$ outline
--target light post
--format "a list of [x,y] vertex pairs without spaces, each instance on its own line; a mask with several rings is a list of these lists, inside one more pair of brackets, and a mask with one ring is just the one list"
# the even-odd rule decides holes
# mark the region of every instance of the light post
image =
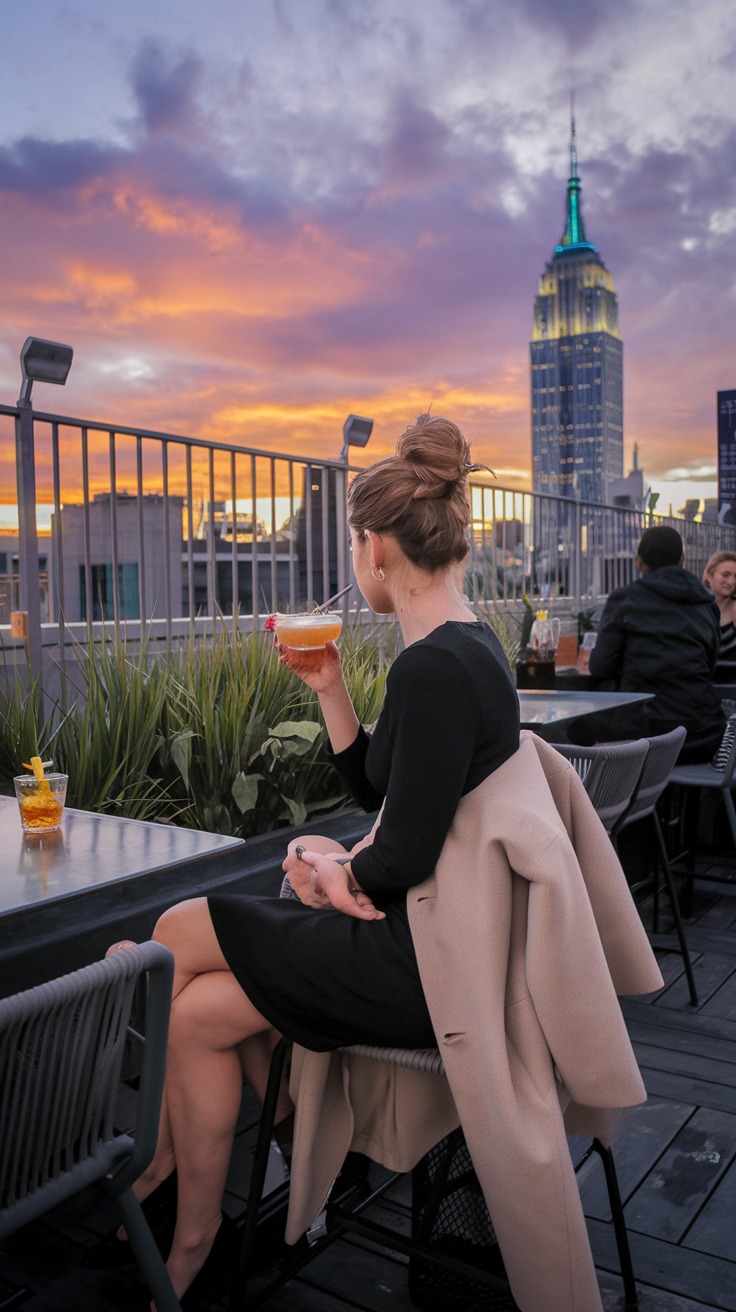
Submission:
[[[349,582],[353,582],[357,594],[357,584],[352,568],[352,560],[348,548],[347,505],[347,466],[349,462],[349,451],[351,446],[364,448],[370,439],[374,421],[366,417],[350,414],[343,425],[343,436],[344,440],[340,460],[346,467],[344,472],[335,470],[336,488],[336,503],[339,498],[339,508],[337,520],[338,581],[341,589]],[[342,603],[345,624],[349,616],[350,594],[346,594]],[[360,611],[360,601],[356,598],[356,609]]]
[[367,445],[371,435],[374,421],[372,419],[356,415],[350,413],[343,426],[343,432],[344,442],[340,457],[341,462],[347,465],[349,461],[349,449],[351,445],[363,448]]
[[33,411],[31,393],[34,380],[64,386],[72,363],[73,351],[70,346],[29,337],[21,349],[22,382],[16,421],[16,470],[19,532],[19,594],[20,614],[16,616],[14,628],[27,638],[30,675],[41,683],[42,671],[42,656],[36,513],[36,500]]

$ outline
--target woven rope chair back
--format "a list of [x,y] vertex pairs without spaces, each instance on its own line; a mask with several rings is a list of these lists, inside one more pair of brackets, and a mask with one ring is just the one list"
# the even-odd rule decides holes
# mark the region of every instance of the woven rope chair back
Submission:
[[130,948],[66,976],[0,1001],[0,1215],[22,1200],[92,1158],[113,1140],[113,1112],[134,988],[142,967],[139,952]]
[[556,749],[570,761],[583,781],[591,801],[606,830],[610,833],[617,820],[622,816],[629,806],[641,774],[643,765],[649,749],[649,739],[642,739],[631,742],[587,747],[581,747],[555,744]]
[[680,727],[666,734],[649,738],[649,747],[633,802],[630,809],[623,818],[622,829],[634,821],[651,815],[659,798],[664,790],[674,767],[686,736],[685,727]]

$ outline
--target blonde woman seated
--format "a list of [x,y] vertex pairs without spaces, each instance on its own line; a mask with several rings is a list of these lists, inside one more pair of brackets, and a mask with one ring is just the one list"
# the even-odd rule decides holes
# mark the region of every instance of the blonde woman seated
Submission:
[[[519,708],[511,674],[497,638],[474,614],[462,593],[470,514],[466,482],[471,465],[468,445],[455,423],[423,415],[399,438],[395,454],[360,473],[350,485],[348,515],[355,573],[362,594],[375,613],[397,615],[406,647],[389,672],[384,709],[371,738],[360,727],[343,679],[337,646],[329,644],[319,670],[301,667],[295,654],[283,650],[280,658],[318,694],[336,766],[353,795],[368,812],[385,806],[373,843],[360,847],[346,864],[334,859],[347,855],[332,839],[312,837],[293,841],[283,865],[300,900],[215,894],[181,903],[163,914],[153,936],[172,950],[176,963],[165,1104],[156,1159],[134,1188],[141,1201],[177,1167],[178,1204],[176,1230],[167,1265],[176,1293],[184,1295],[204,1263],[221,1226],[221,1202],[241,1097],[243,1067],[257,1093],[263,1094],[270,1051],[280,1033],[317,1052],[358,1043],[418,1048],[436,1045],[407,918],[406,892],[433,872],[461,798],[511,757],[519,748]],[[286,1117],[292,1107],[284,1091],[276,1120]],[[301,861],[294,853],[299,840],[305,847]]]
[[707,562],[703,577],[703,583],[712,592],[720,610],[720,645],[718,659],[713,675],[713,682],[722,685],[736,685],[736,553],[724,550],[714,553]]

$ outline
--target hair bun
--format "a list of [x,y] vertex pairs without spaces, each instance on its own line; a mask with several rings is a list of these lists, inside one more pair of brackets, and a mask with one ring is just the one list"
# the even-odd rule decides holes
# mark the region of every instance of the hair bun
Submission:
[[470,452],[468,444],[461,431],[452,421],[423,413],[399,438],[396,447],[396,456],[409,465],[417,481],[412,500],[435,499],[449,496],[466,479],[470,463]]

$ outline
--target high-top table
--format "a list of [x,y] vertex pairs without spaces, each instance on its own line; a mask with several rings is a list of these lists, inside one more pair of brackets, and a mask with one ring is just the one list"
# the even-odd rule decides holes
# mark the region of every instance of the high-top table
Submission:
[[196,895],[202,879],[243,843],[242,839],[66,808],[60,830],[45,836],[23,834],[16,799],[0,797],[0,996],[82,966],[102,955],[115,935],[139,940],[149,936],[162,900]]
[[628,704],[650,700],[655,693],[533,690],[518,692],[522,728],[530,729],[544,737],[566,722],[588,715],[615,710]]
[[349,848],[371,828],[372,818],[356,808],[246,840],[178,827],[65,808],[60,831],[46,836],[24,836],[16,800],[0,796],[0,998],[99,960],[110,944],[126,937],[139,942],[149,938],[162,911],[179,901],[216,891],[277,896],[283,876],[281,865],[290,839],[301,833],[327,833]]

